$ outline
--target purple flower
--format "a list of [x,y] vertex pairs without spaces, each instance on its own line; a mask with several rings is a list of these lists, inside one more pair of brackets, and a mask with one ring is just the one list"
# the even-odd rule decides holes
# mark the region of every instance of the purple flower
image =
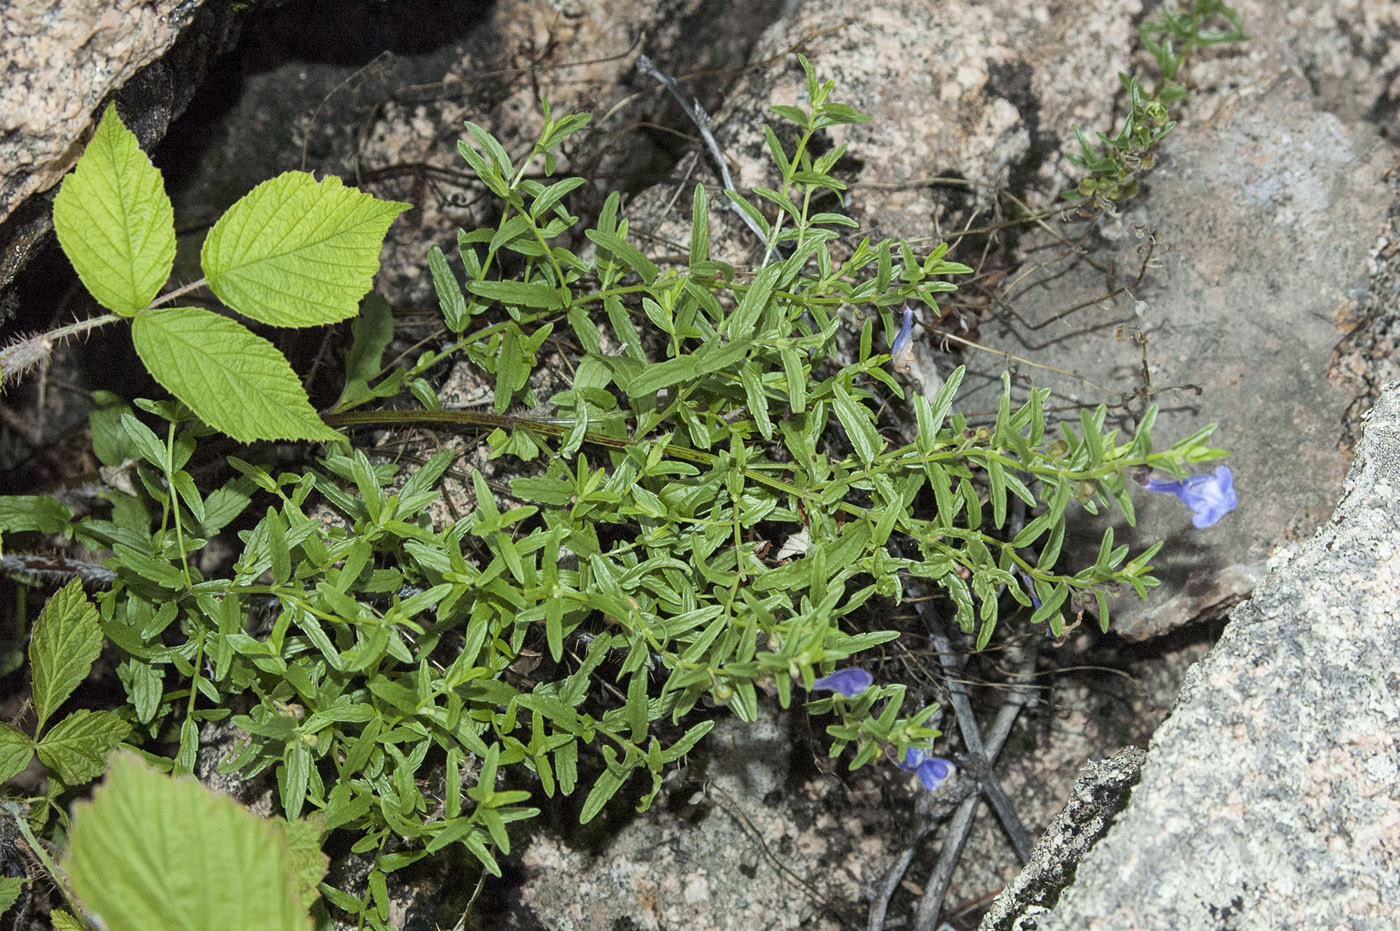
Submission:
[[1237,497],[1234,489],[1232,471],[1226,466],[1218,466],[1212,474],[1193,475],[1183,480],[1166,481],[1154,479],[1147,480],[1145,487],[1150,491],[1173,494],[1191,509],[1193,514],[1192,523],[1196,528],[1205,528],[1213,525],[1237,506]]
[[891,366],[894,371],[907,374],[911,369],[914,357],[912,346],[912,327],[914,311],[906,304],[903,308],[903,320],[902,325],[891,347]]
[[858,668],[837,669],[830,674],[816,680],[809,691],[831,691],[838,692],[847,697],[855,697],[871,686],[873,682],[873,676],[868,671]]
[[926,751],[911,747],[907,751],[903,762],[896,762],[896,766],[902,770],[916,773],[924,787],[929,791],[934,791],[956,771],[956,767],[949,761],[943,758],[929,755]]

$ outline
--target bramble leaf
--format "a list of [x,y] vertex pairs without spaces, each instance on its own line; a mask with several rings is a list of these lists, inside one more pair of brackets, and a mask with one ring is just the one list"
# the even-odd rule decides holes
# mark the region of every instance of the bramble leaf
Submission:
[[244,443],[262,439],[301,439],[323,441],[339,440],[340,435],[320,421],[291,365],[272,344],[236,322],[201,308],[179,307],[143,312],[133,321],[132,334],[137,353],[154,378],[211,426]]
[[33,743],[29,736],[11,725],[0,723],[0,785],[27,768],[33,755]]
[[74,516],[72,509],[62,502],[52,497],[37,495],[0,495],[0,530],[17,533],[31,531],[47,534],[63,533]]
[[36,622],[29,650],[30,662],[33,673],[33,695],[37,718],[36,733],[40,731],[51,715],[87,676],[101,649],[102,635],[97,611],[88,600],[77,578],[49,598]]
[[26,881],[26,877],[0,877],[0,915],[7,910],[17,901]]
[[105,767],[108,753],[126,737],[130,729],[129,724],[112,712],[84,708],[71,713],[51,729],[36,746],[41,761],[67,784],[71,786],[81,785],[99,776]]
[[201,251],[201,264],[211,289],[229,307],[249,317],[274,326],[303,327],[333,323],[353,316],[379,268],[379,252],[392,219],[412,205],[379,199],[344,185],[340,178],[331,175],[319,182],[303,172],[287,172],[260,184],[231,207],[211,229]]
[[94,792],[93,801],[76,804],[71,844],[63,865],[84,905],[100,916],[109,931],[162,931],[193,928],[220,928],[229,931],[310,931],[312,924],[301,902],[296,862],[282,831],[227,798],[208,790],[193,779],[172,779],[149,768],[132,754],[116,756],[105,782]]
[[162,176],[142,150],[135,135],[124,126],[110,103],[94,136],[72,173],[65,179],[55,200],[53,222],[61,246],[87,289],[102,306],[128,317],[149,304],[171,275],[176,245],[172,203],[165,191]]

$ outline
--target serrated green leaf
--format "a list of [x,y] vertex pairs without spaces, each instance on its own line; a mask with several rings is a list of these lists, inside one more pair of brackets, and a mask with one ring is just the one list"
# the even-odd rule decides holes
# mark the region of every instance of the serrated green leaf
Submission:
[[33,743],[29,736],[11,725],[0,723],[0,784],[3,784],[28,766],[33,756]]
[[33,531],[46,534],[62,533],[67,527],[73,516],[73,511],[69,506],[52,497],[35,495],[2,495],[0,499],[0,531],[17,533]]
[[78,786],[98,777],[105,767],[107,756],[129,733],[129,724],[111,712],[83,708],[73,712],[57,724],[38,742],[36,749],[41,761],[68,785]]
[[232,320],[200,308],[178,307],[144,312],[133,321],[132,333],[136,351],[154,378],[209,425],[242,442],[276,439],[339,440],[341,435],[323,423],[312,408],[305,391],[289,363],[273,345]]
[[125,127],[110,103],[94,136],[72,173],[65,179],[54,202],[54,227],[61,246],[87,289],[101,305],[127,317],[149,304],[172,274],[176,243],[172,207],[160,173],[141,150],[136,136]]
[[95,792],[92,801],[76,803],[70,846],[63,865],[84,905],[101,917],[108,931],[168,931],[217,928],[226,931],[309,931],[314,926],[299,899],[298,865],[281,831],[224,796],[210,791],[192,779],[172,779],[152,770],[132,754],[118,755],[105,782]]
[[37,719],[36,732],[40,732],[51,715],[87,676],[101,649],[102,635],[98,613],[83,591],[80,580],[75,579],[48,599],[36,622],[29,650],[30,663],[33,674],[33,696]]
[[319,897],[318,885],[325,876],[329,862],[328,858],[322,851],[322,838],[326,832],[324,815],[319,811],[305,819],[286,820],[280,819],[269,819],[265,822],[279,829],[287,846],[293,868],[293,876],[301,907],[309,911]]
[[12,906],[18,899],[26,881],[25,877],[7,877],[0,877],[0,914],[2,914]]
[[276,326],[303,327],[333,323],[353,316],[379,268],[379,254],[390,223],[410,204],[381,200],[343,184],[340,178],[330,175],[319,182],[304,172],[287,172],[262,183],[233,205],[215,224],[204,241],[200,262],[211,289],[226,305],[251,318]]

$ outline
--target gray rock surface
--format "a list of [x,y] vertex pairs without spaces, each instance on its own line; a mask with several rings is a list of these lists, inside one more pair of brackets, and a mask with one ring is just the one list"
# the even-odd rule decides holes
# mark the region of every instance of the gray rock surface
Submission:
[[247,3],[202,5],[203,0],[12,0],[0,5],[0,293],[49,240],[54,188],[79,157],[106,100],[114,100],[125,122],[147,150],[160,141],[195,93],[209,63],[236,38],[239,25],[253,7],[285,0],[251,0]]
[[89,125],[100,101],[166,52],[200,5],[201,0],[32,0],[13,0],[0,9],[0,62],[4,62],[0,83],[0,222],[29,194],[49,188],[67,172],[81,150],[77,143]]
[[[1347,299],[1366,283],[1373,239],[1384,229],[1392,195],[1384,176],[1400,155],[1365,124],[1349,124],[1315,106],[1302,75],[1288,71],[1266,88],[1223,103],[1208,125],[1179,129],[1168,137],[1146,193],[1117,219],[1101,224],[1093,259],[1116,262],[1117,285],[1132,283],[1153,230],[1158,244],[1143,284],[1034,331],[1025,328],[1113,290],[1116,285],[1087,262],[1034,260],[1008,299],[1023,321],[1007,316],[982,328],[982,345],[1074,372],[1074,376],[1018,364],[1017,376],[1054,391],[1058,405],[1110,403],[1143,387],[1143,336],[1153,401],[1162,407],[1153,435],[1160,448],[1215,421],[1214,443],[1230,450],[1240,507],[1211,529],[1193,529],[1188,511],[1169,495],[1137,493],[1138,527],[1116,522],[1117,539],[1141,548],[1160,538],[1168,542],[1153,563],[1163,583],[1146,603],[1127,595],[1115,606],[1114,629],[1133,640],[1149,637],[1238,603],[1261,578],[1269,550],[1280,541],[1303,538],[1331,512],[1344,471],[1340,429],[1354,394],[1328,373],[1333,351],[1343,336]],[[982,385],[962,398],[968,410],[994,409],[1004,358],[980,352],[969,360]],[[1080,549],[1089,548],[1102,532],[1102,520],[1086,517],[1079,522]],[[1128,433],[1133,423],[1120,410],[1114,414]]]
[[1209,656],[1189,671],[1176,707],[1156,734],[1127,810],[1081,863],[1074,881],[1050,912],[1027,913],[1016,927],[1044,931],[1247,929],[1394,929],[1400,919],[1400,682],[1395,663],[1400,645],[1400,385],[1392,382],[1370,414],[1338,508],[1328,525],[1301,547],[1280,555],[1250,601],[1234,610],[1224,635]]

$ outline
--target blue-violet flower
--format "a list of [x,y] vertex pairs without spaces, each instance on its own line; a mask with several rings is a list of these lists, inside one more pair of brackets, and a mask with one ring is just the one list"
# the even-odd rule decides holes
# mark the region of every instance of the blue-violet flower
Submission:
[[901,327],[891,347],[891,367],[895,372],[908,373],[911,369],[914,358],[912,344],[912,328],[914,311],[906,304],[903,308],[903,318]]
[[903,770],[916,773],[924,787],[929,791],[934,791],[956,771],[956,766],[946,759],[930,755],[925,751],[910,746],[907,751],[903,762],[896,762],[896,766]]
[[819,678],[813,683],[811,691],[831,691],[838,692],[847,697],[855,697],[871,686],[873,682],[873,678],[870,672],[859,668],[837,669],[826,676]]
[[1216,468],[1214,473],[1194,475],[1179,481],[1148,480],[1145,486],[1149,491],[1173,494],[1191,509],[1193,514],[1192,523],[1197,528],[1205,528],[1213,525],[1237,506],[1237,497],[1234,489],[1232,471],[1223,465]]

